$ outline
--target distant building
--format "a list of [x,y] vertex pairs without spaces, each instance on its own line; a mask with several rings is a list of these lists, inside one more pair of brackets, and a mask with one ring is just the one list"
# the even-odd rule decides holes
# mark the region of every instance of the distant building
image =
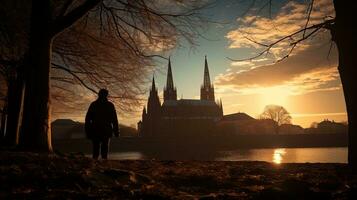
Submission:
[[158,91],[155,85],[155,81],[153,77],[150,93],[147,104],[147,110],[144,106],[142,116],[142,120],[138,122],[138,126],[139,134],[144,137],[159,136],[183,136],[188,135],[211,134],[215,127],[215,123],[223,117],[223,109],[221,101],[215,102],[214,86],[210,80],[207,58],[205,56],[204,73],[203,83],[200,89],[200,99],[177,99],[177,93],[176,88],[174,85],[170,60],[169,59],[168,67],[167,80],[166,85],[163,90],[163,103],[161,104],[158,94]]
[[222,120],[225,121],[240,121],[255,120],[254,118],[246,114],[246,113],[239,112],[237,113],[230,114],[223,116]]
[[282,124],[279,128],[279,134],[304,134],[304,130],[301,126],[297,125],[289,124]]
[[227,136],[242,135],[256,135],[276,134],[277,128],[277,124],[274,120],[268,119],[256,119],[244,113],[237,113],[232,114],[228,115],[225,115],[222,120],[220,120],[217,124],[217,133],[223,135]]
[[239,113],[235,113],[223,116],[222,120],[220,120],[217,124],[215,133],[222,136],[229,136],[245,134],[250,134],[255,131],[255,127],[256,123],[257,120],[248,115],[244,113],[238,112]]
[[348,129],[348,126],[345,124],[336,122],[332,120],[333,121],[331,121],[327,119],[317,124],[317,132],[322,134],[326,134],[343,133],[347,133]]

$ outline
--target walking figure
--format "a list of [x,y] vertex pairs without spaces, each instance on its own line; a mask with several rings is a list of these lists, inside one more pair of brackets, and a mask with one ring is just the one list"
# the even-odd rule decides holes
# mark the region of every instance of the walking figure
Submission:
[[109,148],[110,139],[114,133],[117,138],[119,135],[119,130],[117,116],[114,104],[107,99],[108,95],[108,90],[104,89],[101,89],[98,94],[98,99],[91,103],[91,104],[86,115],[85,122],[85,129],[86,135],[88,139],[92,140],[93,148],[93,158],[97,160],[99,156],[99,152],[101,153],[102,159],[107,159]]

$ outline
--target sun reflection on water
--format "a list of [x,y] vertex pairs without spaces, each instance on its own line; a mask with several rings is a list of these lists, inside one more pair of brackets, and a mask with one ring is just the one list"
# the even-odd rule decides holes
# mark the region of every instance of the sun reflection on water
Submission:
[[283,148],[278,148],[280,149],[275,149],[273,155],[273,162],[276,164],[281,164],[281,163],[283,159],[284,154],[286,154],[286,150]]

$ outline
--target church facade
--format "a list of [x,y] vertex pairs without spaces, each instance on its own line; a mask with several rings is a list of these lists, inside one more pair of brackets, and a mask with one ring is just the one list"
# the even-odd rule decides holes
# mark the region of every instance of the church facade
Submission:
[[139,135],[143,137],[169,136],[179,136],[206,135],[213,131],[214,131],[216,122],[223,118],[223,109],[221,101],[217,102],[215,100],[214,86],[212,83],[211,84],[207,59],[205,56],[203,84],[200,89],[200,99],[177,99],[177,91],[174,85],[170,59],[169,59],[166,85],[163,89],[163,103],[161,103],[158,93],[158,90],[155,85],[155,80],[153,78],[147,105],[148,106],[143,108],[142,119],[138,123],[138,127]]

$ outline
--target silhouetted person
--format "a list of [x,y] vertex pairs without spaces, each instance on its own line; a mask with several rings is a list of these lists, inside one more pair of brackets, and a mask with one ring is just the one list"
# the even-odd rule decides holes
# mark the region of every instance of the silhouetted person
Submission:
[[108,152],[109,148],[110,139],[113,134],[117,137],[119,136],[119,130],[117,117],[115,108],[114,104],[107,100],[108,90],[104,89],[101,89],[98,94],[98,98],[96,101],[92,102],[90,106],[86,115],[85,122],[85,131],[88,138],[92,140],[93,148],[93,158],[98,160],[99,154],[99,150],[101,153],[102,159],[107,159]]

